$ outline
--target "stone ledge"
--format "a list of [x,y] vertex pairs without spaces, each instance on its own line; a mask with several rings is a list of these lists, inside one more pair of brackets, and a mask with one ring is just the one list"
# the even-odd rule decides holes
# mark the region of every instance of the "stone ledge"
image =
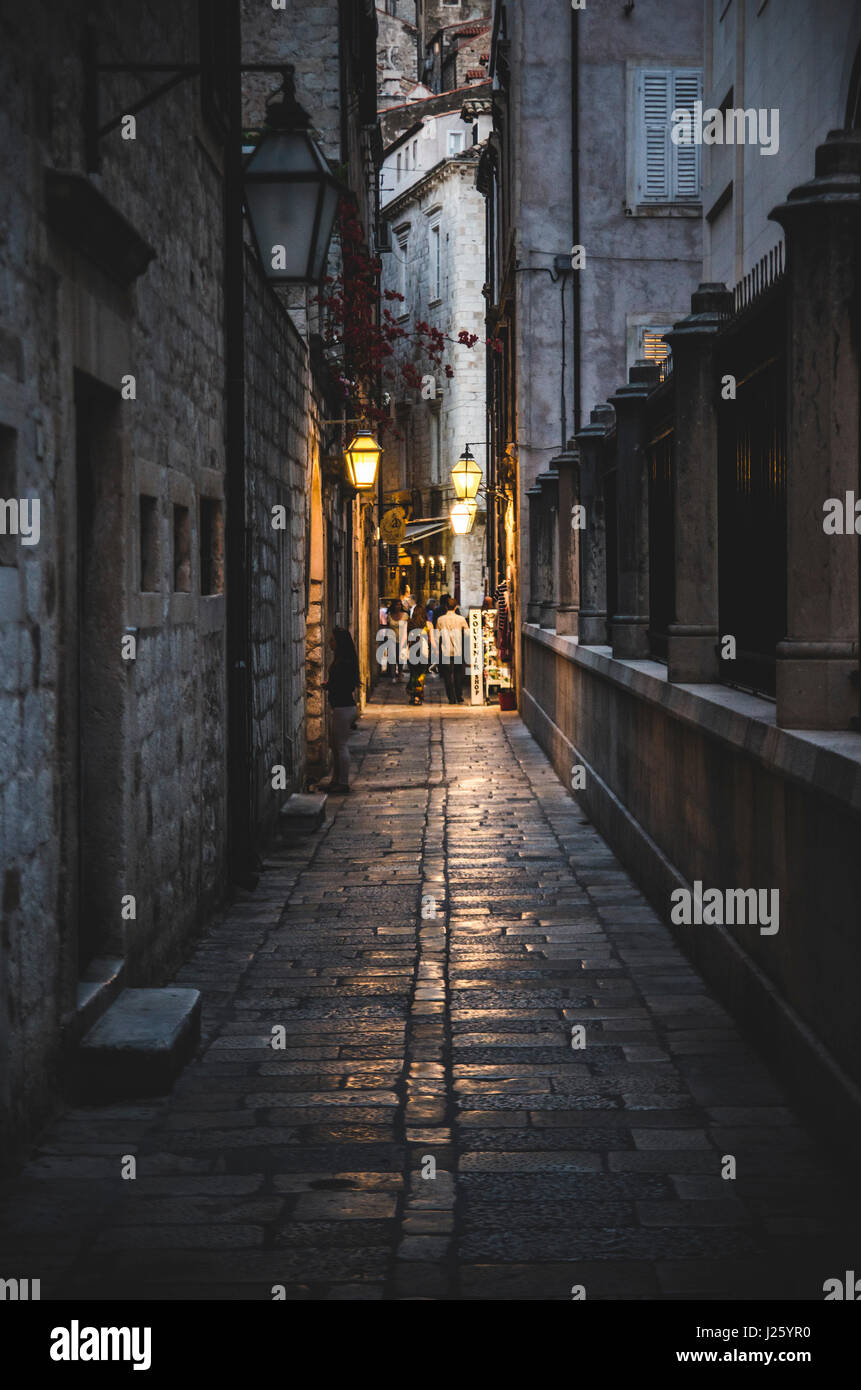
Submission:
[[83,1038],[78,1051],[75,1087],[78,1096],[104,1101],[118,1098],[159,1094],[169,1089],[200,1037],[201,994],[197,989],[169,987],[165,988],[126,988]]
[[307,833],[316,831],[324,824],[326,810],[327,798],[324,793],[292,793],[281,807],[279,814],[281,832]]
[[652,660],[623,660],[613,657],[611,648],[581,646],[574,637],[563,636],[531,624],[523,624],[523,636],[553,651],[680,720],[744,753],[772,773],[782,775],[835,800],[861,815],[861,734],[849,732],[785,730],[777,726],[775,706],[766,700],[719,684],[673,684],[668,681],[666,667]]

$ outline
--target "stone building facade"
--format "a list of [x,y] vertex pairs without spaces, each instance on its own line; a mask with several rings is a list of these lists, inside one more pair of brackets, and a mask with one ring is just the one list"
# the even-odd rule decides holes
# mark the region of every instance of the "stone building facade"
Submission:
[[[7,1059],[2,1069],[3,1115],[16,1137],[49,1106],[62,1026],[74,1027],[92,996],[108,978],[152,980],[175,964],[184,944],[225,890],[224,726],[226,713],[224,599],[217,562],[202,584],[202,516],[208,516],[210,559],[225,485],[221,289],[224,274],[219,146],[191,83],[140,113],[134,141],[115,130],[103,140],[99,180],[88,180],[84,122],[83,7],[38,5],[5,16],[2,46],[11,216],[3,250],[4,371],[0,384],[5,496],[37,496],[43,519],[38,547],[7,553],[0,630],[8,756],[1,760],[4,942],[0,951],[0,1022]],[[198,43],[196,5],[152,5],[145,17],[111,6],[97,6],[99,58],[120,63],[146,50],[193,62]],[[131,102],[128,77],[102,81],[103,112],[123,112]],[[166,158],[183,177],[165,181]]]
[[[861,1151],[861,1035],[851,979],[857,974],[861,765],[857,527],[849,516],[859,477],[859,352],[857,328],[861,202],[860,56],[857,6],[824,6],[812,24],[801,6],[708,1],[703,53],[706,102],[722,120],[733,106],[778,113],[787,141],[763,157],[756,145],[706,154],[706,260],[683,312],[665,334],[672,356],[636,350],[612,299],[597,356],[584,338],[580,376],[581,422],[527,489],[521,524],[520,709],[593,823],[607,837],[714,988],[739,1014],[817,1122],[831,1126],[854,1153]],[[672,108],[651,39],[690,17],[690,6],[650,6],[647,32],[637,30],[639,5],[628,18],[631,52],[648,58],[647,183],[683,190],[684,167],[666,163]],[[542,358],[531,349],[521,300],[514,293],[504,332],[515,331],[512,358],[493,387],[493,410],[520,444],[532,434],[520,403],[542,389]],[[547,165],[570,158],[570,142],[552,135],[521,90],[517,107],[500,104],[499,144],[541,144]],[[585,324],[590,283],[627,249],[610,220],[596,230],[577,280]],[[586,44],[614,43],[619,16],[592,11],[572,19],[572,56]],[[779,905],[779,920],[760,930],[728,905],[759,893]],[[655,221],[629,203],[628,244],[647,246]],[[506,46],[501,4],[495,53],[502,87],[520,59]],[[696,110],[687,41],[681,87],[673,86],[673,109]],[[520,195],[502,178],[498,204],[505,228]],[[607,152],[621,205],[632,172]],[[688,238],[700,224],[662,212],[666,227]],[[680,895],[694,906],[693,915],[672,915]],[[690,174],[704,147],[684,150]],[[715,27],[729,25],[721,59]],[[653,311],[679,302],[662,294]],[[730,197],[731,227],[720,227]]]
[[421,53],[420,34],[415,22],[415,0],[406,3],[390,0],[385,6],[377,5],[378,44],[377,51],[377,105],[382,110],[410,99],[419,84],[421,68]]
[[812,7],[796,0],[755,5],[713,0],[705,4],[704,107],[721,109],[730,94],[732,108],[753,111],[767,113],[762,128],[770,145],[777,139],[776,153],[760,154],[761,144],[720,141],[703,145],[704,185],[704,278],[710,282],[737,283],[783,239],[782,228],[767,215],[782,199],[786,189],[805,182],[810,173],[810,152],[825,141],[830,129],[843,127],[845,114],[835,111],[835,94],[850,89],[852,67],[861,37],[861,5],[834,0]]
[[[55,1105],[75,1043],[125,985],[155,985],[170,977],[192,938],[229,888],[231,839],[242,821],[254,856],[274,827],[280,803],[329,759],[320,680],[323,634],[337,620],[354,628],[369,672],[370,595],[364,575],[375,558],[371,530],[343,476],[324,455],[325,420],[344,415],[313,339],[313,295],[303,293],[292,320],[245,241],[229,252],[224,215],[230,220],[225,144],[230,59],[239,56],[240,0],[199,7],[193,0],[158,0],[143,10],[104,4],[5,8],[0,23],[0,63],[4,92],[3,204],[9,211],[0,245],[0,740],[0,1122],[7,1161]],[[312,48],[300,88],[372,234],[376,218],[373,6],[300,8],[303,29],[267,6],[267,22],[291,36],[273,45],[251,26],[244,61],[297,62]],[[243,686],[245,747],[237,749],[229,604],[239,604],[249,675]],[[153,75],[96,68],[158,60],[190,65],[195,71],[147,105]],[[237,359],[229,308],[237,283],[243,288],[242,356]],[[243,378],[242,416],[230,415],[229,361]],[[269,74],[246,91],[246,121],[274,84]],[[241,807],[229,793],[231,748],[242,758]],[[243,455],[244,497],[231,504],[231,475]],[[287,770],[283,791],[271,785],[275,764]],[[285,529],[271,525],[276,505],[284,505]],[[39,530],[28,527],[37,501]]]
[[[481,469],[485,469],[485,395],[483,199],[474,185],[477,162],[490,127],[489,92],[478,101],[465,121],[462,103],[450,95],[447,111],[440,101],[413,104],[416,115],[432,104],[434,110],[387,148],[381,171],[382,214],[391,228],[392,251],[383,258],[383,290],[405,296],[391,307],[408,334],[420,320],[433,325],[447,337],[445,360],[453,369],[452,377],[422,361],[411,336],[397,342],[391,391],[393,418],[399,438],[393,439],[384,464],[384,490],[391,498],[408,497],[415,541],[404,546],[411,590],[419,599],[453,592],[464,611],[480,604],[485,591],[485,540],[482,508],[468,537],[452,534],[447,515],[454,499],[450,471],[468,441]],[[406,386],[398,372],[402,362],[411,362],[424,379],[424,388]],[[456,345],[463,330],[479,339],[473,348]]]

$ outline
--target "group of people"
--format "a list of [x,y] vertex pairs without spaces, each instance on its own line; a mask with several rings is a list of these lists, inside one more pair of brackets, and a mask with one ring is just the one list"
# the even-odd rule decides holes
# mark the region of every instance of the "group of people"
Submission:
[[[462,632],[469,629],[466,619],[460,614],[456,600],[448,594],[422,605],[395,598],[387,612],[387,625],[394,629],[398,660],[390,672],[395,680],[400,681],[402,668],[408,669],[407,695],[411,705],[422,705],[427,672],[438,668],[430,665],[430,631],[434,627],[438,635],[439,658],[449,704],[463,704],[464,669]],[[323,688],[328,691],[334,771],[326,790],[341,794],[350,792],[349,778],[350,774],[349,737],[356,724],[358,714],[355,693],[360,683],[358,655],[350,632],[345,627],[335,627],[330,638],[333,657]],[[408,656],[411,643],[421,645],[421,660],[409,662]],[[417,631],[421,634],[419,639],[410,636]]]
[[[435,628],[438,635],[440,661],[447,697],[450,704],[462,704],[464,673],[462,632],[469,629],[466,619],[461,615],[456,600],[446,593],[438,600],[430,599],[426,605],[416,604],[409,608],[403,600],[395,599],[387,611],[387,625],[394,630],[398,657],[397,663],[390,668],[392,678],[399,682],[403,668],[408,669],[407,694],[410,705],[423,704],[425,680],[429,670],[437,671],[438,667],[431,664],[430,639],[431,628]],[[419,647],[421,659],[409,661],[409,652]],[[417,631],[421,634],[418,640],[414,635]]]

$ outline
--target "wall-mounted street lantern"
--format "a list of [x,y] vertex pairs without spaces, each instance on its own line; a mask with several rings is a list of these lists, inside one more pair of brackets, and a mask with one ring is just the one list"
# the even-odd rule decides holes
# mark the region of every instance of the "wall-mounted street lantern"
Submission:
[[463,453],[451,471],[451,477],[457,500],[460,502],[475,498],[478,492],[482,477],[482,472],[470,450],[468,443]]
[[341,186],[331,173],[327,161],[309,132],[310,118],[296,99],[292,68],[286,68],[282,91],[269,100],[262,138],[245,165],[244,182],[245,201],[256,244],[267,278],[277,282],[318,282],[323,279]]
[[352,486],[359,490],[372,489],[375,483],[378,463],[383,451],[368,427],[361,427],[345,451],[345,458],[349,480]]
[[451,528],[455,535],[465,535],[471,532],[477,512],[478,504],[474,499],[466,499],[454,503],[450,511],[450,520]]

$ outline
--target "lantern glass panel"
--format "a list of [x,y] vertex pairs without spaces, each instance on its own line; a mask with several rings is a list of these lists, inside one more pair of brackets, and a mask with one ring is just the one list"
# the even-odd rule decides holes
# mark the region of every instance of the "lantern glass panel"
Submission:
[[[246,184],[245,196],[266,273],[272,279],[307,279],[320,186],[316,183],[294,182],[285,185],[274,181]],[[283,264],[272,265],[279,247],[284,247]]]
[[323,191],[323,197],[317,241],[311,278],[315,281],[319,281],[325,275],[327,255],[336,213],[338,200],[338,189],[331,184],[325,184]]
[[305,132],[284,132],[266,133],[246,166],[246,174],[318,174],[326,172],[321,156],[315,144]]
[[453,467],[451,475],[454,488],[458,500],[465,500],[476,497],[481,480],[482,474],[475,460],[470,454],[464,454]]

